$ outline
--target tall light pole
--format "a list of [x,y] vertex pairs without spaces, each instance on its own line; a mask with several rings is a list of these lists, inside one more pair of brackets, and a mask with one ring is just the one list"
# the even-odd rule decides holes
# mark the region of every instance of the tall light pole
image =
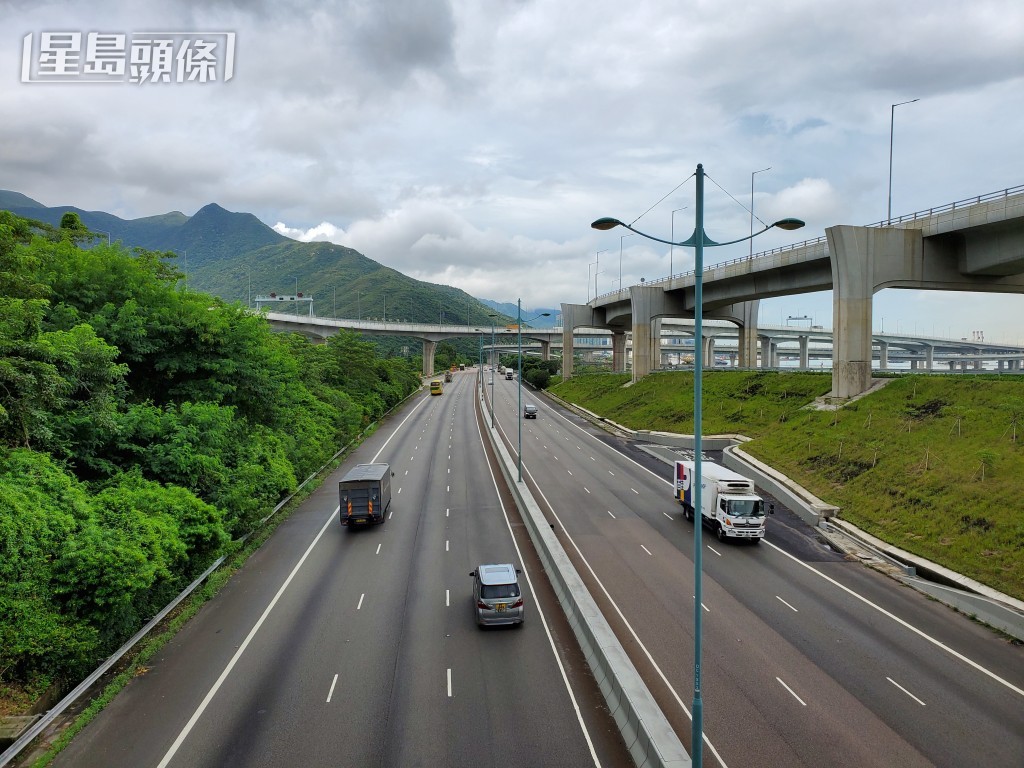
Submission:
[[[518,398],[517,411],[518,433],[518,481],[522,483],[522,423],[523,419],[522,410],[522,360],[523,356],[522,349],[522,325],[523,321],[522,316],[521,297],[517,302],[518,359],[518,373],[517,382]],[[542,317],[547,317],[551,314],[546,312],[529,319],[532,320]]]
[[[688,205],[682,208],[673,210],[671,213],[671,234],[670,239],[674,241],[675,238],[674,233],[674,214],[683,210],[687,209]],[[674,246],[670,246],[670,279],[674,271],[673,264]]]
[[588,269],[587,288],[588,292],[587,301],[590,302],[590,283],[591,269],[596,263],[588,263]]
[[596,257],[594,277],[594,298],[596,299],[598,295],[598,286],[597,277],[600,273],[599,268],[599,257],[601,253],[609,252],[612,249],[604,249],[596,252]]
[[893,157],[894,116],[895,108],[903,105],[917,102],[920,98],[915,99],[894,104],[891,105],[890,135],[889,172],[888,197],[887,218],[887,225],[891,224],[892,177]]
[[491,391],[490,406],[491,428],[493,430],[495,426],[494,407],[494,369],[495,365],[494,360],[495,338],[495,322],[496,314],[490,313],[487,315],[491,318],[492,332],[492,339],[490,372],[490,381]]
[[[703,251],[705,247],[725,246],[744,241],[747,237],[722,243],[711,240],[704,231],[704,168],[699,163],[696,170],[695,231],[687,240],[673,244],[695,248],[694,316],[694,478],[693,482],[694,518],[694,692],[692,711],[691,755],[693,768],[701,768],[703,728],[701,666],[702,606],[701,480],[702,474],[702,371],[703,366],[702,315]],[[647,239],[672,245],[673,243],[641,232],[617,219],[605,217],[594,221],[591,226],[599,230],[609,230],[619,225]],[[804,226],[804,222],[797,219],[782,219],[750,236],[756,236],[773,227],[790,230]]]
[[749,258],[752,258],[753,225],[754,216],[753,212],[754,208],[754,180],[755,174],[773,169],[770,166],[769,167],[751,172],[751,187],[750,210],[750,243]]
[[624,237],[635,236],[632,234],[628,234],[620,237],[620,247],[619,270],[619,274],[618,278],[619,282],[619,289],[621,292],[622,278],[622,257],[623,249],[622,249]]

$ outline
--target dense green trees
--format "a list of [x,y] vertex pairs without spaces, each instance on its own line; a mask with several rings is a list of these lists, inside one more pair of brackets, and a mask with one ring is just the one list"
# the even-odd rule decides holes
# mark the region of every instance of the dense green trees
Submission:
[[183,289],[168,255],[103,243],[87,250],[79,246],[96,240],[72,214],[56,229],[0,211],[0,684],[26,684],[83,671],[127,637],[305,477],[420,384],[417,371],[402,359],[379,360],[371,345],[346,332],[319,346],[293,336],[272,334],[266,322],[216,298]]

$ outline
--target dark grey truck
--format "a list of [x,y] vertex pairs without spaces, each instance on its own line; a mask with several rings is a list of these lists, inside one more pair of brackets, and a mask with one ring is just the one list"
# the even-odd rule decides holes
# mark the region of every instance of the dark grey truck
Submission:
[[340,524],[347,526],[382,524],[391,501],[391,479],[393,475],[389,465],[385,463],[355,465],[339,482],[340,512]]

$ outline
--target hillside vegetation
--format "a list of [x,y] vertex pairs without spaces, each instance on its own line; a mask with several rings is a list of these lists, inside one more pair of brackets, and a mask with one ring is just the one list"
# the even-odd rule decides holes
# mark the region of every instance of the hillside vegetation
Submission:
[[56,229],[0,211],[0,715],[7,701],[29,699],[54,680],[74,680],[117,647],[291,491],[337,451],[419,386],[418,370],[405,359],[378,359],[373,346],[346,332],[316,346],[295,335],[273,334],[263,319],[209,295],[184,289],[180,272],[159,253],[104,244],[83,251],[79,244],[96,242],[73,213]]
[[[887,386],[837,411],[820,411],[803,407],[830,390],[829,374],[722,371],[708,371],[704,376],[702,420],[704,434],[742,434],[755,438],[742,449],[794,479],[820,498],[841,508],[840,516],[884,540],[1024,600],[1024,517],[1021,500],[1024,472],[1024,377],[908,375],[891,380]],[[693,434],[693,375],[687,371],[655,374],[628,388],[628,375],[582,375],[551,388],[556,395],[631,428]]]

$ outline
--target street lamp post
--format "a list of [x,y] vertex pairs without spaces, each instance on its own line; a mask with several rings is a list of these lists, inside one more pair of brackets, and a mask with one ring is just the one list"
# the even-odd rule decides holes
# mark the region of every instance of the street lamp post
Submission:
[[619,289],[621,292],[622,278],[622,249],[623,241],[625,237],[634,236],[633,234],[628,234],[620,237],[620,248],[619,269],[619,273],[618,277],[619,283]]
[[[522,349],[522,326],[521,299],[517,299],[518,363],[518,375],[517,379],[518,401],[517,407],[518,437],[518,481],[522,482],[522,423],[523,419],[522,414],[522,360],[523,356]],[[545,312],[529,319],[533,320],[542,317],[550,316],[550,313]]]
[[896,107],[903,105],[917,102],[920,98],[915,99],[894,104],[891,105],[890,135],[889,172],[888,197],[887,218],[887,225],[891,224],[891,200],[893,156],[894,115]]
[[[686,209],[689,206],[685,206],[682,208],[673,210],[671,213],[671,232],[670,239],[674,241],[675,238],[674,233],[674,214]],[[674,246],[670,246],[670,273],[669,277],[671,278],[674,272],[673,264]]]
[[752,258],[752,246],[753,234],[753,222],[754,216],[753,212],[754,208],[754,178],[757,173],[763,172],[773,169],[770,166],[769,167],[751,172],[751,191],[750,214],[750,243],[749,258]]
[[[702,609],[701,479],[702,473],[702,371],[703,365],[702,316],[703,248],[730,245],[748,239],[747,237],[721,243],[710,240],[704,231],[704,171],[702,163],[697,165],[696,172],[695,232],[685,241],[674,243],[643,233],[614,218],[600,218],[590,225],[597,230],[608,230],[618,226],[622,226],[645,238],[666,244],[693,247],[695,251],[694,286],[694,474],[693,482],[694,536],[694,694],[692,709],[691,753],[694,768],[701,768],[703,728],[701,665]],[[797,219],[782,219],[749,236],[756,236],[774,227],[791,230],[804,226],[804,222]]]
[[595,268],[594,277],[594,298],[596,299],[598,295],[598,284],[597,277],[600,273],[599,268],[599,257],[601,253],[609,252],[612,249],[605,249],[597,251],[596,256]]
[[492,333],[491,362],[489,371],[491,391],[490,406],[491,427],[493,431],[495,426],[494,407],[494,374],[495,326],[495,319],[498,315],[489,313],[491,319]]

